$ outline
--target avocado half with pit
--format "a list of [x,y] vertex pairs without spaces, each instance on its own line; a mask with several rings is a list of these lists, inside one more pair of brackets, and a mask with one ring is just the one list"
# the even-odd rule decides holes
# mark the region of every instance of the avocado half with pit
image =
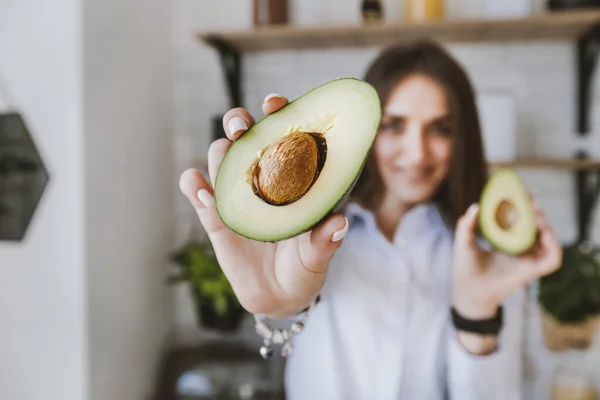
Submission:
[[518,255],[527,251],[534,245],[537,235],[537,227],[536,218],[528,190],[516,171],[510,168],[500,168],[491,174],[483,190],[480,201],[479,226],[484,237],[498,250],[507,254]]
[[218,214],[225,225],[238,234],[257,241],[274,242],[290,238],[312,229],[335,210],[353,188],[363,168],[368,154],[375,140],[382,114],[378,92],[369,84],[356,78],[340,78],[317,87],[270,115],[259,121],[231,145],[220,165],[215,182],[214,194]]

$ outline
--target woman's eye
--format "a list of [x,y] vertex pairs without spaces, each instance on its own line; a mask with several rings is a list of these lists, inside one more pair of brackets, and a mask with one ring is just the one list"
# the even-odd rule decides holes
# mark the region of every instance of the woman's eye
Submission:
[[444,136],[450,136],[451,134],[451,128],[448,124],[436,123],[431,126],[431,130],[433,134]]
[[383,122],[381,126],[382,130],[386,132],[395,133],[401,133],[402,131],[403,125],[401,121],[394,120],[394,121]]

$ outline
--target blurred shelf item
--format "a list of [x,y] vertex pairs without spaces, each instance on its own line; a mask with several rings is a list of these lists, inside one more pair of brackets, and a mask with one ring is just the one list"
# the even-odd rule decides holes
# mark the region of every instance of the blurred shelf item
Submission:
[[375,24],[358,24],[316,27],[274,26],[242,31],[206,32],[199,34],[200,40],[213,45],[217,42],[225,42],[238,52],[251,52],[271,50],[333,48],[381,46],[419,38],[427,38],[447,42],[469,42],[567,40],[577,39],[588,32],[592,28],[600,23],[600,10],[578,10],[543,14],[520,18],[486,19],[454,19],[426,22],[383,22]]
[[289,23],[289,7],[288,0],[253,0],[253,22],[255,27],[275,25],[283,25]]
[[413,23],[426,22],[440,22],[446,19],[446,0],[404,0],[404,19]]
[[491,168],[509,167],[513,168],[544,169],[581,170],[600,170],[600,160],[595,160],[579,159],[575,158],[571,159],[536,158],[521,158],[523,159],[518,159],[508,162],[490,162],[489,164]]
[[362,0],[361,9],[362,21],[365,23],[377,22],[381,22],[384,17],[384,11],[382,6],[380,0]]

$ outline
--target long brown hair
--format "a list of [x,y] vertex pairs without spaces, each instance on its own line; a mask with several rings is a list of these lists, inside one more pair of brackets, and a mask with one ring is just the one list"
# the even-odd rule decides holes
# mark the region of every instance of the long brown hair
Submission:
[[[444,217],[452,227],[472,202],[477,202],[487,177],[487,169],[483,149],[480,124],[474,91],[466,73],[456,60],[445,50],[434,42],[422,40],[407,44],[402,44],[385,49],[369,67],[364,79],[375,87],[384,106],[387,102],[388,98],[397,83],[406,76],[415,73],[422,73],[437,81],[444,89],[447,94],[454,123],[453,132],[453,152],[450,170],[448,176],[441,184],[432,200],[437,204]],[[384,184],[377,168],[374,151],[371,150],[362,173],[349,197],[350,200],[355,201],[372,210],[378,207],[383,197]]]

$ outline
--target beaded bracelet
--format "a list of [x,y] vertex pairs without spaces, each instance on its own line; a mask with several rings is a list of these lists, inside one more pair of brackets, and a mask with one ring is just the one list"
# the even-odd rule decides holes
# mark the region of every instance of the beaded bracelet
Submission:
[[272,344],[282,344],[281,356],[285,358],[292,352],[292,336],[301,333],[313,309],[320,298],[315,298],[300,316],[298,320],[294,321],[288,329],[279,329],[270,327],[262,318],[257,315],[254,315],[256,332],[263,338],[263,345],[260,349],[261,356],[266,359],[271,358],[273,354]]

